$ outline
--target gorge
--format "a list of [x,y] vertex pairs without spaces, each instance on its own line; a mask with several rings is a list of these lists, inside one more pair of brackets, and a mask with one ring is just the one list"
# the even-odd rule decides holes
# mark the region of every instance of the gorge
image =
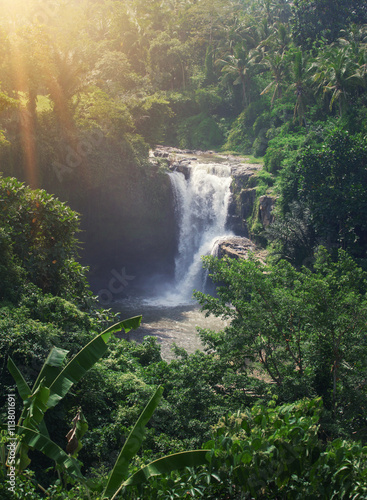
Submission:
[[136,283],[132,280],[124,290],[125,296],[116,298],[112,304],[113,309],[128,314],[143,313],[143,322],[138,331],[131,333],[131,338],[142,340],[145,335],[154,335],[161,344],[163,357],[167,359],[171,359],[170,348],[173,341],[190,352],[201,346],[196,333],[196,326],[208,326],[214,329],[223,327],[223,322],[217,318],[205,318],[192,297],[193,289],[209,292],[211,289],[207,271],[202,268],[202,256],[207,255],[221,256],[226,254],[236,258],[246,258],[248,252],[257,250],[255,244],[248,239],[248,231],[246,219],[253,212],[255,205],[254,189],[248,189],[249,180],[261,169],[261,165],[248,163],[243,159],[211,153],[183,151],[176,149],[160,147],[151,156],[151,161],[158,161],[165,164],[172,191],[172,210],[175,220],[175,240],[174,271],[156,275],[148,278],[142,285],[139,279]]

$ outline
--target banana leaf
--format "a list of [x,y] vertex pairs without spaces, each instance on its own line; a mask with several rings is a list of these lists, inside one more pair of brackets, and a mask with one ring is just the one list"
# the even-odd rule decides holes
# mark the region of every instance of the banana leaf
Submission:
[[78,353],[63,369],[50,384],[50,396],[47,404],[48,408],[54,407],[69,391],[73,384],[77,383],[84,375],[103,355],[107,349],[107,343],[112,334],[123,329],[127,333],[131,330],[139,327],[142,316],[137,316],[120,322],[112,326],[97,336],[82,349]]
[[[30,388],[19,370],[11,358],[9,356],[7,366],[9,371],[15,380],[18,392],[24,403],[26,408],[22,412],[20,419],[21,420],[24,418],[25,412],[30,405],[29,399],[31,396],[32,392]],[[49,435],[45,422],[42,418],[38,423],[39,428],[40,432],[46,436],[50,436]]]
[[23,376],[13,361],[9,356],[7,366],[9,371],[16,383],[17,389],[19,394],[23,401],[27,400],[27,399],[31,394],[32,392],[30,388],[25,380]]
[[163,457],[152,462],[135,473],[122,484],[121,487],[140,484],[150,478],[150,477],[162,474],[168,474],[175,470],[178,470],[183,468],[204,465],[209,463],[206,457],[210,450],[204,450],[195,450],[177,453]]
[[60,373],[62,365],[69,351],[62,349],[53,347],[48,356],[35,382],[33,387],[32,392],[34,392],[42,379],[44,379],[44,385],[49,387],[52,382],[57,376]]
[[163,387],[158,387],[150,400],[141,414],[138,420],[129,435],[117,459],[113,469],[109,475],[105,489],[101,498],[110,498],[116,494],[116,492],[120,490],[124,481],[128,476],[128,469],[130,461],[140,448],[145,432],[145,428],[160,400],[163,392]]
[[49,388],[44,386],[44,382],[43,379],[38,386],[33,394],[29,397],[27,401],[26,414],[24,420],[20,423],[25,427],[27,427],[35,429],[39,429],[39,425],[43,420],[45,411],[47,411],[47,403],[50,393]]
[[41,452],[53,460],[70,474],[78,478],[85,484],[85,479],[81,472],[77,461],[71,457],[55,443],[47,437],[41,434],[36,430],[17,425],[17,430],[18,434],[22,435],[22,443],[24,443],[31,448],[34,448]]
[[27,468],[31,461],[28,455],[29,450],[29,446],[25,443],[21,442],[23,443],[19,443],[19,445],[17,448],[17,455],[16,466],[18,471],[21,471]]

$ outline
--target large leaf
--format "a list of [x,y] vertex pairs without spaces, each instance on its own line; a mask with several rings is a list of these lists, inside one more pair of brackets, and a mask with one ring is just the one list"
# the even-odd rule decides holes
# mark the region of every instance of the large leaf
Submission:
[[152,462],[135,473],[122,484],[121,487],[140,484],[150,478],[150,477],[162,474],[168,474],[175,470],[178,470],[187,467],[191,467],[209,464],[209,462],[206,456],[212,450],[203,450],[195,450],[177,453],[163,457]]
[[17,433],[22,435],[22,443],[24,443],[31,448],[34,448],[40,451],[53,460],[70,474],[75,476],[85,483],[85,479],[81,472],[77,462],[74,458],[71,457],[55,443],[47,437],[41,434],[36,430],[21,426],[17,426]]
[[131,431],[117,459],[108,479],[102,498],[109,498],[114,495],[121,489],[121,485],[128,476],[128,469],[130,461],[140,448],[145,432],[145,428],[160,400],[163,392],[163,387],[159,387],[155,392],[143,411],[135,425]]
[[123,329],[124,329],[125,333],[127,333],[133,329],[137,329],[140,325],[142,317],[141,314],[140,316],[136,316],[122,321],[114,325],[113,325],[100,334],[104,340],[106,342],[107,342],[112,334]]
[[50,385],[50,396],[48,402],[48,408],[54,407],[69,391],[73,384],[77,383],[84,375],[103,355],[107,349],[107,342],[113,333],[124,329],[126,334],[131,330],[139,327],[142,316],[137,316],[120,322],[112,326],[97,336],[80,351],[65,367],[57,376]]
[[30,458],[28,457],[29,447],[26,443],[22,442],[21,442],[17,448],[18,457],[17,458],[17,466],[18,470],[22,471],[22,470],[26,469],[31,462]]
[[45,379],[43,384],[49,388],[50,385],[60,372],[63,363],[69,351],[59,348],[53,347],[44,364],[34,384],[32,391],[34,392],[42,379]]
[[27,400],[27,399],[31,394],[32,392],[30,388],[25,380],[23,376],[13,361],[9,356],[7,365],[8,369],[15,381],[17,386],[18,392],[23,401]]
[[[44,414],[47,409],[47,403],[50,392],[48,388],[44,386],[42,379],[36,390],[24,403],[25,407],[22,413],[21,419],[22,417],[21,425],[26,428],[30,428],[43,435],[47,438],[49,438],[48,432],[44,420]],[[20,470],[25,469],[29,464],[31,462],[28,456],[28,445],[23,440],[19,447],[19,459],[18,466]],[[23,415],[25,416],[23,421]]]
[[45,411],[47,411],[47,402],[49,398],[50,392],[49,388],[44,385],[43,379],[38,386],[35,391],[28,399],[25,403],[26,405],[26,415],[22,424],[26,427],[30,427],[36,429],[38,429],[40,422],[43,420]]
[[[17,386],[18,392],[22,399],[24,403],[25,407],[22,412],[20,419],[21,421],[24,417],[26,412],[29,405],[28,401],[31,396],[32,391],[23,377],[21,373],[11,358],[9,357],[7,365],[9,370],[15,381]],[[38,426],[41,433],[47,436],[49,435],[45,422],[41,419]]]

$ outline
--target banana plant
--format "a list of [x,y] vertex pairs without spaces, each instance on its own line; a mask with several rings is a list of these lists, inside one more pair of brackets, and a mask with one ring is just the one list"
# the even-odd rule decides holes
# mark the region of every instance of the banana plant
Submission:
[[[8,359],[8,368],[16,383],[19,394],[23,401],[23,410],[17,426],[19,441],[17,450],[18,458],[18,469],[23,470],[29,465],[28,450],[31,448],[36,449],[55,461],[58,466],[85,486],[88,493],[88,484],[80,469],[76,456],[81,444],[77,443],[67,449],[68,453],[51,440],[44,421],[45,412],[56,405],[83,376],[103,355],[107,349],[107,343],[112,334],[123,329],[126,333],[140,325],[141,315],[118,323],[97,336],[63,367],[68,351],[57,348],[52,349],[31,389],[12,359]],[[165,474],[183,468],[207,464],[210,450],[195,450],[169,455],[154,461],[129,477],[129,463],[141,446],[144,436],[146,426],[162,397],[163,387],[158,387],[132,429],[108,477],[101,498],[114,500],[124,487],[139,485],[154,475]],[[78,425],[83,419],[79,411],[73,422],[75,427],[68,433],[68,442],[74,439]],[[79,438],[86,432],[87,427],[83,421],[79,430]]]
[[137,421],[129,435],[118,457],[112,470],[109,475],[102,495],[102,499],[106,499],[115,500],[124,487],[141,484],[151,477],[162,474],[166,474],[179,469],[207,464],[208,462],[206,457],[210,450],[195,450],[168,455],[152,462],[142,468],[134,474],[129,477],[128,470],[128,466],[130,461],[139,449],[143,440],[146,425],[150,419],[162,396],[163,391],[163,387],[158,387]]
[[55,406],[84,375],[104,354],[108,348],[107,343],[113,333],[123,330],[127,333],[131,330],[139,327],[141,320],[141,315],[120,322],[112,326],[94,338],[83,348],[64,366],[65,359],[68,353],[66,350],[54,347],[47,358],[32,388],[29,387],[21,373],[11,358],[8,359],[8,368],[16,383],[19,394],[23,401],[23,410],[18,422],[17,431],[22,437],[16,451],[18,456],[17,469],[24,470],[29,464],[28,452],[29,448],[35,448],[44,453],[52,459],[69,473],[84,481],[77,462],[50,439],[44,419],[46,411]]

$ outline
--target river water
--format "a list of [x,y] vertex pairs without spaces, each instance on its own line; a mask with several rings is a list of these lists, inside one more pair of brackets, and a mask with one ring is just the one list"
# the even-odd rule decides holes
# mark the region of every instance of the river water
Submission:
[[199,307],[195,304],[190,304],[173,306],[155,305],[150,305],[140,298],[136,298],[114,304],[113,310],[120,312],[122,319],[142,314],[142,325],[135,331],[129,332],[128,339],[141,342],[145,336],[154,336],[161,348],[161,353],[163,360],[170,361],[175,358],[171,349],[173,344],[183,348],[189,353],[193,353],[198,349],[203,351],[203,346],[198,336],[196,327],[207,328],[217,331],[224,327],[226,323],[220,319],[211,315],[206,318],[204,313],[200,311]]

